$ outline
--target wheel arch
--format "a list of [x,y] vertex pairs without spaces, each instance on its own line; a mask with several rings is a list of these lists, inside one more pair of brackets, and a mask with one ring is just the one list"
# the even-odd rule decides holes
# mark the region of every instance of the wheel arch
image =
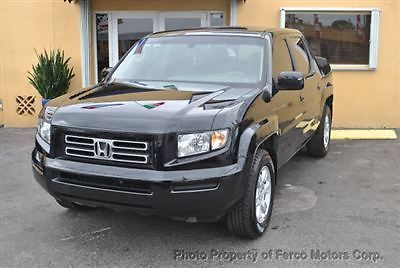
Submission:
[[330,107],[331,113],[332,115],[333,113],[333,95],[332,95],[328,96],[328,97],[325,102],[325,105],[328,105],[329,109]]
[[246,129],[242,134],[240,138],[238,150],[238,164],[244,167],[247,162],[252,162],[255,154],[259,148],[267,150],[270,154],[272,159],[273,159],[275,171],[276,173],[277,167],[277,149],[279,136],[277,135],[278,131],[276,127],[272,125],[265,124],[264,128],[258,124],[254,124]]
[[255,152],[260,149],[263,149],[267,151],[270,155],[272,159],[274,166],[275,179],[276,181],[277,167],[277,157],[278,141],[279,137],[278,134],[274,133],[261,142],[260,142],[256,148]]

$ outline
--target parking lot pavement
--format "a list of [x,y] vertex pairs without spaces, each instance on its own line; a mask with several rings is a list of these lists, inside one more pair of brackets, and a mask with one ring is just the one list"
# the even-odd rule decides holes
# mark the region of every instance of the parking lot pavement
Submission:
[[[96,209],[83,212],[69,211],[57,205],[49,195],[44,192],[34,180],[31,173],[30,158],[34,133],[34,129],[0,129],[0,175],[0,267],[63,267],[96,266],[105,267],[162,266],[227,265],[286,266],[290,264],[298,266],[336,266],[341,267],[349,265],[363,266],[369,264],[385,267],[397,267],[400,262],[400,141],[333,141],[328,157],[319,160],[311,159],[301,152],[279,171],[277,197],[269,229],[263,237],[255,241],[239,240],[229,234],[223,223],[203,224],[192,224],[156,217],[145,217],[129,213],[120,213],[103,209]],[[247,258],[239,260],[229,260],[235,258]]]

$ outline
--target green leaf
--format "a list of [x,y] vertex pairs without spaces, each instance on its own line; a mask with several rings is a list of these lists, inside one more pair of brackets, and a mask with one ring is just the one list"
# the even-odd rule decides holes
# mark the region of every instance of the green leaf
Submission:
[[28,71],[28,80],[30,84],[34,87],[43,98],[51,99],[62,95],[66,93],[70,85],[72,79],[75,75],[73,72],[73,67],[69,68],[69,62],[71,59],[70,57],[66,58],[65,57],[64,51],[58,49],[56,50],[50,50],[49,52],[45,50],[40,54],[35,50],[37,56],[38,62],[36,65],[32,65],[32,71]]

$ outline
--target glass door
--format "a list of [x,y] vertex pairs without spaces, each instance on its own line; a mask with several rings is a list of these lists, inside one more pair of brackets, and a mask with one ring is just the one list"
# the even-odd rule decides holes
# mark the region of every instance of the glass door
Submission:
[[114,66],[118,61],[129,49],[136,41],[145,36],[157,30],[158,26],[158,21],[155,13],[133,13],[129,12],[125,13],[120,12],[116,12],[111,14],[110,49],[110,66]]
[[97,13],[95,15],[96,31],[94,36],[95,40],[95,49],[96,69],[95,78],[97,82],[101,76],[101,72],[104,68],[108,68],[110,66],[109,51],[109,13]]
[[169,12],[167,13],[160,13],[159,20],[159,27],[161,31],[170,30],[185,29],[192,28],[207,27],[207,13],[203,12]]
[[97,68],[96,77],[106,65],[114,66],[118,61],[129,49],[136,41],[148,34],[158,31],[194,28],[212,26],[224,26],[224,12],[205,12],[118,12],[96,13],[96,53],[95,51]]

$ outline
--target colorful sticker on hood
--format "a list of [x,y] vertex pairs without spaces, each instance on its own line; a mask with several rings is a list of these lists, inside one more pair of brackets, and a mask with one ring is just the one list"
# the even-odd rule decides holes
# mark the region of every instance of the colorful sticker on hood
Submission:
[[145,108],[150,109],[152,109],[162,105],[166,103],[164,102],[159,102],[155,103],[150,103],[144,104],[138,103]]
[[84,109],[90,109],[88,110],[94,109],[106,107],[116,106],[120,106],[124,104],[121,103],[115,103],[111,104],[96,104],[85,106],[80,107]]

